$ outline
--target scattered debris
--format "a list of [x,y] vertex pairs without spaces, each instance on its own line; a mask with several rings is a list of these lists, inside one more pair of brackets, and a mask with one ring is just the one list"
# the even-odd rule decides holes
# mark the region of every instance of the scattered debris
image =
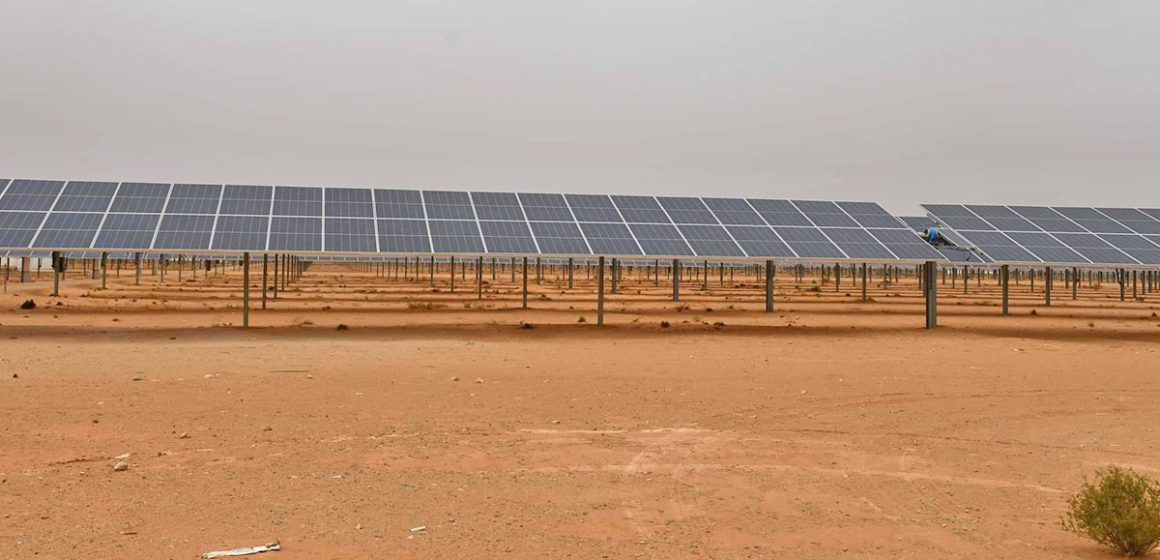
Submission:
[[139,376],[134,376],[132,379],[132,381],[142,381],[143,379],[143,377],[138,375]]
[[410,532],[414,533],[421,532],[425,531],[428,528],[425,526],[418,526],[411,529],[410,528]]
[[201,558],[206,560],[218,558],[249,555],[273,551],[277,551],[281,549],[278,540],[268,544],[259,546],[237,548],[229,550],[207,552],[202,554]]

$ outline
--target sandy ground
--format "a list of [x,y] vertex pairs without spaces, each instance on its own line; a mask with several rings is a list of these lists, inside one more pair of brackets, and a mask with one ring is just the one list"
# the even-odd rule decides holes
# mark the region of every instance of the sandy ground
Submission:
[[[728,286],[687,281],[680,305],[667,300],[668,287],[630,278],[608,302],[608,327],[596,328],[592,287],[580,273],[576,290],[564,290],[553,273],[532,291],[531,309],[524,311],[505,271],[478,301],[470,272],[453,295],[442,277],[438,293],[425,286],[319,266],[240,329],[237,275],[159,284],[155,275],[135,287],[128,271],[101,291],[98,282],[69,278],[61,298],[47,297],[49,283],[12,284],[0,303],[0,558],[195,558],[201,552],[280,540],[285,549],[255,559],[450,558],[1109,558],[1113,556],[1058,528],[1065,497],[1094,469],[1112,462],[1155,474],[1159,466],[1160,296],[1120,304],[1115,286],[1082,290],[1078,303],[1057,282],[1055,305],[1046,308],[1025,283],[1014,290],[1013,317],[999,318],[996,286],[942,287],[940,330],[924,332],[921,301],[913,285],[871,287],[872,302],[861,304],[857,287],[795,285],[791,274],[779,276],[777,311],[762,314],[761,286],[739,274]],[[113,472],[117,456],[127,453],[128,470]],[[28,297],[39,303],[35,311],[18,309]]]

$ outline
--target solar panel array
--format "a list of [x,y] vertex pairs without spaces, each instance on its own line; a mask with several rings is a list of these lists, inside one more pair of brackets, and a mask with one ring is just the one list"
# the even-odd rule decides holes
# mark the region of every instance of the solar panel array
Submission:
[[575,255],[826,260],[907,261],[942,260],[942,256],[875,203],[614,195],[437,191],[322,187],[0,180],[0,249],[184,252],[278,252],[344,254]]
[[[950,261],[960,263],[969,263],[982,264],[990,262],[989,259],[971,250],[966,242],[951,231],[940,229],[939,234],[952,245],[935,245],[934,249]],[[904,216],[899,219],[917,233],[924,234],[929,228],[938,228],[938,223],[928,217]]]
[[1150,209],[971,205],[927,204],[922,207],[939,223],[951,229],[968,244],[998,263],[1039,263],[1069,266],[1090,264],[1112,266],[1160,265],[1160,210]]

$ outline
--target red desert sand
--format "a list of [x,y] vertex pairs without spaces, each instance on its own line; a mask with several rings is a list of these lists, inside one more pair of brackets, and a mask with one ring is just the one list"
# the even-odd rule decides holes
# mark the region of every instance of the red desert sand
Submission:
[[451,291],[444,273],[435,292],[425,282],[388,279],[337,265],[316,265],[263,310],[255,288],[250,330],[241,330],[239,271],[160,282],[147,271],[138,287],[127,270],[101,291],[99,282],[71,274],[55,298],[47,274],[34,284],[10,284],[0,303],[0,558],[189,559],[207,551],[280,542],[282,550],[253,557],[274,560],[397,558],[1008,558],[1012,559],[1111,558],[1111,554],[1059,528],[1066,497],[1096,468],[1113,463],[1154,475],[1160,463],[1160,327],[1158,294],[1121,304],[1117,286],[1082,287],[1078,302],[1058,283],[1051,308],[1026,283],[1012,287],[1012,317],[1000,317],[995,280],[940,288],[940,329],[924,331],[921,297],[912,280],[885,287],[876,279],[864,304],[859,289],[778,273],[776,311],[763,313],[762,284],[739,270],[733,282],[685,280],[680,304],[668,300],[670,289],[627,270],[617,295],[607,295],[607,327],[596,327],[594,284],[579,268],[574,291],[554,268],[533,289],[526,311],[505,268],[477,300],[472,271]]

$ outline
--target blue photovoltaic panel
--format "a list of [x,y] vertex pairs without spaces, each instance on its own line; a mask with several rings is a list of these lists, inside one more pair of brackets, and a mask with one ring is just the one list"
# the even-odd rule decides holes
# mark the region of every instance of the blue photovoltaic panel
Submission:
[[885,211],[882,207],[875,203],[863,202],[837,202],[836,205],[844,211],[860,225],[865,228],[874,228],[897,229],[902,227],[897,218]]
[[372,204],[372,191],[368,189],[350,188],[326,188],[325,193],[325,215],[329,217],[374,218],[374,208]]
[[793,200],[792,203],[815,225],[821,227],[856,227],[859,225],[833,202],[825,201],[809,201]]
[[1012,210],[1004,206],[984,205],[967,205],[966,208],[987,222],[996,229],[1003,231],[1028,232],[1039,232],[1041,229]]
[[53,213],[49,215],[33,243],[33,248],[68,248],[73,249],[90,247],[103,218],[102,214],[90,213]]
[[893,259],[894,255],[875,238],[864,229],[852,228],[820,228],[849,258],[884,259]]
[[671,224],[672,223],[655,198],[646,196],[612,195],[611,197],[614,203],[619,209],[621,215],[627,223]]
[[423,195],[428,219],[433,220],[475,220],[475,215],[468,192],[440,191],[423,191]]
[[514,221],[521,221],[526,220],[520,206],[520,202],[514,193],[484,192],[475,192],[471,194],[478,220]]
[[314,187],[279,186],[275,188],[272,212],[273,216],[285,216],[318,217],[322,216],[322,209],[323,189]]
[[279,217],[275,216],[270,223],[269,242],[269,251],[302,251],[309,252],[322,250],[322,219],[309,217]]
[[715,225],[681,224],[677,226],[694,253],[700,256],[729,257],[743,257],[747,254],[736,244],[723,226]]
[[812,226],[810,222],[793,204],[786,200],[748,199],[749,203],[770,226]]
[[0,212],[0,246],[11,247],[29,247],[37,231],[44,220],[46,213],[40,212]]
[[110,212],[127,213],[160,214],[163,210],[171,185],[158,183],[122,183],[117,191],[116,195],[109,209]]
[[233,216],[223,215],[218,218],[212,241],[211,248],[217,250],[264,251],[266,248],[266,240],[269,229],[269,216]]
[[968,230],[994,230],[995,228],[977,216],[965,207],[960,205],[921,205],[932,214],[938,217],[940,222],[950,228],[961,231]]
[[575,223],[567,222],[533,222],[529,224],[542,252],[560,254],[590,254],[589,248],[579,228]]
[[706,198],[701,199],[723,225],[765,225],[765,221],[757,213],[744,199],[718,198]]
[[184,184],[174,184],[171,190],[165,212],[167,214],[195,214],[212,215],[217,214],[218,207],[221,196],[222,185]]
[[1005,232],[1008,237],[1035,255],[1042,261],[1046,263],[1088,263],[1086,259],[1076,252],[1046,233],[1019,232]]
[[1117,249],[1093,234],[1087,233],[1057,233],[1052,234],[1059,242],[1077,252],[1090,261],[1094,263],[1123,264],[1136,264],[1135,260],[1123,252]]
[[520,221],[480,221],[479,223],[488,253],[515,253],[534,254],[539,252],[526,222]]
[[845,257],[844,253],[836,246],[817,228],[779,226],[774,228],[776,232],[794,251],[800,258],[836,258],[840,259]]
[[609,223],[599,223],[581,222],[580,227],[594,254],[619,255],[638,255],[643,254],[629,229],[625,224]]
[[162,219],[152,248],[156,250],[169,249],[181,249],[204,250],[208,249],[211,241],[215,219],[213,215],[183,215],[167,214]]
[[623,219],[608,195],[566,194],[565,198],[578,222],[598,222],[623,223]]
[[124,248],[133,249],[150,247],[160,218],[158,214],[122,214],[110,213],[106,218],[93,245],[94,248]]
[[0,210],[29,211],[47,211],[51,209],[58,195],[64,186],[64,182],[58,181],[48,181],[16,179],[11,181],[0,201]]
[[421,192],[415,190],[374,189],[374,195],[378,219],[387,219],[391,218],[424,220],[426,216],[423,205]]
[[484,249],[477,222],[464,220],[429,220],[428,224],[433,248],[435,253],[483,253]]
[[89,212],[102,213],[106,211],[117,189],[117,183],[101,182],[86,182],[70,181],[64,188],[52,210],[56,212]]
[[542,221],[573,222],[574,218],[563,196],[559,194],[529,193],[518,193],[517,196],[529,221]]
[[324,226],[324,250],[336,252],[373,252],[377,251],[375,224],[374,220],[357,218],[333,218],[327,217]]
[[667,256],[691,256],[695,254],[684,241],[678,231],[674,226],[666,224],[639,224],[633,223],[629,225],[630,230],[646,255]]
[[1081,233],[1086,231],[1076,223],[1052,209],[1047,207],[1011,206],[1010,209],[1035,225],[1040,230],[1052,232],[1066,232]]
[[269,216],[271,209],[271,203],[273,191],[273,187],[267,186],[235,185],[225,185],[220,206],[220,215],[254,215]]
[[1160,220],[1155,219],[1142,211],[1135,209],[1113,208],[1101,208],[1097,211],[1107,216],[1136,233],[1143,234],[1147,234],[1160,235]]
[[746,226],[728,226],[728,231],[749,257],[784,257],[791,258],[796,256],[789,246],[785,244],[775,232],[768,227]]
[[[1160,244],[1149,241],[1145,236],[1116,234],[1101,234],[1100,238],[1109,244],[1121,250],[1143,264],[1152,265],[1160,265]],[[1155,238],[1160,240],[1160,235]]]
[[1014,241],[1004,234],[996,231],[979,231],[970,233],[969,241],[982,252],[995,261],[1004,262],[1041,262],[1038,258],[1020,246]]
[[903,229],[879,229],[875,228],[866,230],[900,259],[916,259],[937,260],[941,253],[924,241],[911,231]]
[[378,223],[379,241],[379,251],[389,253],[432,253],[426,222],[422,220],[398,219],[379,219]]
[[1095,233],[1131,233],[1131,231],[1115,222],[1106,216],[1091,208],[1080,208],[1054,207],[1053,209],[1089,231]]
[[[673,222],[677,224],[698,224],[707,225],[718,224],[716,217],[699,198],[691,197],[657,197],[657,201],[666,212]],[[729,256],[727,253],[720,256]]]

